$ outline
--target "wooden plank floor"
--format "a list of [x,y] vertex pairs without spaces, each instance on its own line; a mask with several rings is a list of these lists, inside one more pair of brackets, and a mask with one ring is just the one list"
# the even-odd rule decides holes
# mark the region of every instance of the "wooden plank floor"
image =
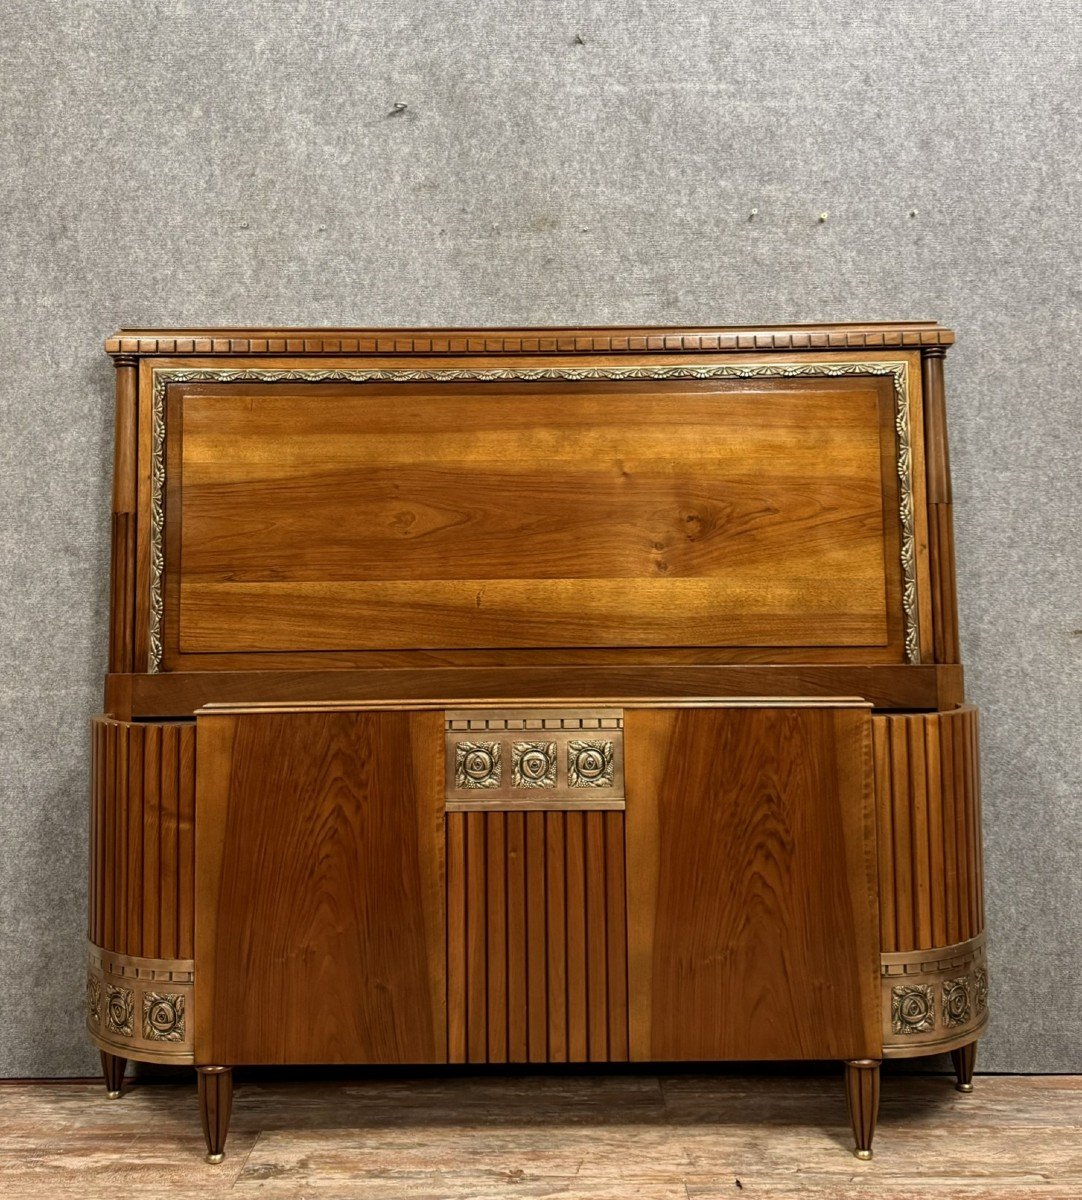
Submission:
[[887,1076],[874,1161],[864,1164],[853,1158],[840,1078],[687,1074],[419,1078],[316,1082],[244,1081],[237,1091],[226,1161],[216,1168],[205,1164],[193,1085],[136,1084],[119,1101],[106,1101],[101,1084],[16,1084],[0,1087],[0,1195],[6,1200],[57,1197],[231,1197],[445,1200],[558,1197],[564,1200],[709,1200],[720,1197],[903,1198],[942,1196],[987,1200],[1011,1197],[1082,1198],[1082,1077],[978,1077],[973,1095],[958,1095],[946,1077]]

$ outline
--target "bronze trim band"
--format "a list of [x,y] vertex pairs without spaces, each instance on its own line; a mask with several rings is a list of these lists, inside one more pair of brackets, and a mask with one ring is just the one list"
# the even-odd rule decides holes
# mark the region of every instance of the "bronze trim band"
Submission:
[[127,955],[104,950],[90,942],[88,951],[92,965],[106,973],[116,976],[167,982],[192,983],[194,978],[194,959],[158,959]]
[[619,708],[514,708],[465,708],[445,711],[445,800],[447,811],[520,811],[624,809],[623,714]]
[[986,1026],[988,1019],[988,981],[984,932],[970,940],[944,947],[881,954],[881,967],[884,1057],[892,1058],[920,1056],[954,1049],[976,1039]]
[[90,943],[88,947],[86,998],[86,1028],[91,1041],[102,1050],[134,1060],[168,1064],[189,1064],[194,1062],[193,1036],[194,964],[193,960],[155,959],[112,953]]
[[977,1022],[966,1027],[964,1031],[945,1033],[938,1039],[931,1039],[912,1046],[884,1045],[883,1056],[892,1059],[917,1057],[945,1053],[970,1043],[982,1035],[988,1023],[988,1012]]
[[943,947],[881,954],[882,974],[893,976],[949,969],[954,965],[967,961],[985,950],[986,933],[982,932],[969,940]]

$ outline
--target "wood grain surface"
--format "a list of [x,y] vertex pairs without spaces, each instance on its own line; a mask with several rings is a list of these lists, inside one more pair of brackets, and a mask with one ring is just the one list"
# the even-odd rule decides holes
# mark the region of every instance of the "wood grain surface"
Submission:
[[444,902],[442,813],[443,721],[441,713],[330,713],[198,718],[197,942],[195,959],[199,991],[196,1026],[196,1061],[224,1065],[267,1062],[445,1062]]
[[111,671],[129,671],[135,669],[134,655],[136,570],[137,478],[136,459],[137,371],[133,361],[116,361],[114,447],[110,589],[109,666]]
[[625,714],[627,856],[631,1056],[638,1061],[881,1057],[874,823],[868,750],[870,717],[866,709],[632,710]]
[[528,384],[174,384],[170,389],[167,448],[166,647],[173,668],[198,655],[317,653],[400,649],[717,646],[771,648],[835,647],[897,662],[903,658],[893,404],[890,380],[870,378],[759,381],[622,381]]
[[957,610],[956,573],[953,524],[953,506],[949,504],[930,504],[928,514],[929,542],[932,586],[931,591],[934,638],[934,657],[937,662],[951,663],[959,661],[960,651]]
[[[364,369],[479,366],[548,367],[606,367],[697,366],[720,362],[748,364],[793,363],[796,356],[776,353],[780,351],[801,351],[800,361],[812,365],[874,360],[904,361],[908,366],[911,421],[917,590],[922,658],[927,663],[933,651],[933,629],[947,629],[951,591],[939,580],[935,596],[929,581],[929,541],[934,555],[941,556],[939,531],[928,529],[929,507],[940,493],[932,477],[944,461],[941,447],[930,446],[926,502],[924,437],[945,437],[945,426],[935,411],[924,421],[920,371],[935,357],[941,378],[942,351],[953,342],[953,335],[932,322],[677,329],[673,328],[595,328],[532,330],[306,330],[298,329],[146,330],[122,331],[108,342],[118,367],[118,410],[127,414],[117,427],[116,476],[126,491],[119,504],[114,504],[114,574],[116,582],[112,616],[116,653],[111,662],[114,673],[144,669],[148,661],[151,621],[151,587],[152,565],[150,510],[153,438],[152,397],[154,370],[214,368],[275,370],[320,367]],[[768,611],[767,618],[778,622],[780,636],[797,639],[795,643],[775,645],[739,630],[740,578],[731,578],[733,613],[726,615],[723,605],[709,607],[698,641],[680,642],[685,626],[673,622],[668,631],[648,603],[636,617],[633,588],[623,598],[630,612],[628,635],[601,641],[581,640],[603,636],[605,622],[610,618],[601,595],[593,598],[588,575],[565,575],[545,580],[580,623],[562,638],[551,628],[541,634],[524,624],[519,629],[510,611],[503,622],[493,607],[494,592],[482,597],[482,624],[491,618],[490,638],[474,639],[481,626],[467,626],[464,613],[457,629],[464,643],[456,646],[448,636],[435,639],[448,643],[441,646],[396,643],[393,639],[402,632],[390,623],[366,619],[365,645],[381,644],[378,650],[340,645],[358,640],[346,617],[329,612],[330,628],[322,631],[339,648],[289,646],[285,648],[239,651],[202,649],[198,654],[181,651],[181,553],[183,537],[183,438],[186,385],[172,385],[168,388],[165,491],[164,662],[165,670],[246,670],[255,666],[299,669],[410,665],[410,661],[438,652],[451,664],[469,665],[461,656],[472,655],[483,640],[492,642],[486,649],[509,665],[520,661],[517,655],[558,650],[563,657],[595,652],[637,661],[632,655],[663,656],[684,653],[692,657],[681,661],[728,662],[857,662],[891,664],[903,662],[899,628],[900,583],[894,433],[886,395],[888,382],[868,376],[857,380],[786,380],[781,387],[871,388],[880,394],[881,424],[879,434],[883,537],[885,596],[874,597],[868,584],[855,575],[852,596],[832,605],[826,621],[836,621],[841,644],[814,640],[822,634],[823,621],[807,622],[812,634],[800,635],[794,613],[784,612],[785,596],[780,596],[781,609]],[[702,524],[698,534],[688,529],[670,538],[649,537],[647,582],[654,574],[692,581],[713,576],[679,575],[685,569],[698,571],[702,552],[725,542],[725,554],[752,549],[754,541],[774,537],[790,519],[803,526],[810,514],[787,506],[766,514],[748,512],[746,498],[735,497],[734,506],[707,510],[694,507],[680,514]],[[434,513],[429,507],[401,505],[402,495],[394,494],[387,510],[364,510],[376,518],[370,528],[386,539],[389,548],[407,551],[388,556],[396,561],[418,553],[418,542],[428,545],[461,532],[455,522],[462,514],[461,500]],[[192,581],[211,636],[228,642],[236,632],[244,632],[243,621],[231,630],[216,629],[218,601],[205,589],[220,586],[229,619],[240,621],[235,612],[251,600],[251,580],[242,570],[237,578],[215,581],[213,571]],[[253,636],[262,645],[274,641],[276,623],[292,624],[311,641],[314,637],[307,621],[297,619],[297,608],[311,607],[314,596],[304,587],[290,595],[291,589],[316,580],[256,579],[256,585],[278,583],[285,611],[268,612],[266,621],[252,621]],[[828,495],[831,481],[821,472],[810,481],[814,492],[822,483],[826,505],[820,515],[811,517],[816,537],[839,538],[834,548],[844,545],[844,513]],[[440,580],[451,589],[456,581],[463,584],[450,607],[475,605],[482,584],[494,582],[489,575],[475,573]],[[350,610],[359,602],[380,611],[394,587],[407,588],[411,581],[391,578],[373,581],[380,585],[375,594],[347,595],[343,603]],[[485,512],[466,512],[463,527],[476,517],[488,530],[493,519],[501,554],[514,552],[506,545],[514,531],[486,501]],[[695,499],[700,483],[710,492],[710,470],[691,462],[696,476],[672,481],[674,499]],[[422,592],[418,597],[406,598],[423,644],[437,627],[430,623]],[[887,642],[857,643],[867,635],[867,624],[886,616]],[[646,512],[643,534],[654,533],[660,516],[672,524],[672,510]],[[631,492],[648,477],[633,463],[622,463]],[[255,542],[267,536],[274,542],[273,526],[284,513],[274,510],[262,524]],[[584,589],[587,611],[581,616],[571,596],[577,587]],[[545,505],[555,501],[550,493],[541,507],[529,510],[544,525]],[[216,554],[213,545],[205,541],[183,547]],[[619,513],[605,533],[620,539]],[[488,464],[497,475],[508,468],[506,458]],[[840,553],[861,557],[861,547],[849,543]],[[531,524],[526,537],[537,536],[544,546],[543,530]],[[372,580],[328,580],[349,590],[353,584]],[[626,582],[633,577],[606,576],[608,583]],[[643,560],[642,544],[627,561]],[[287,508],[293,503],[285,486],[281,491]],[[550,626],[559,623],[559,598]],[[806,430],[814,443],[819,434],[811,425]],[[728,530],[724,540],[716,532],[719,523]],[[468,538],[459,557],[469,558]],[[745,586],[761,591],[755,578]],[[695,613],[694,597],[689,602],[689,616]],[[471,478],[483,495],[484,483]],[[543,474],[544,460],[539,461],[536,474]],[[731,481],[738,492],[742,485],[736,477]],[[842,526],[832,531],[835,518],[842,520]],[[814,588],[807,589],[808,600],[814,601]],[[268,481],[272,494],[277,490],[274,480]],[[795,586],[805,588],[808,581],[800,579]],[[535,649],[522,651],[523,640]],[[447,617],[447,604],[441,604],[441,614]],[[560,431],[549,428],[543,431],[551,436]],[[597,551],[596,536],[588,548]],[[514,595],[503,599],[513,607]],[[190,389],[193,399],[198,393],[198,386]],[[757,382],[756,389],[773,386]],[[612,481],[603,471],[606,486]],[[515,576],[523,583],[530,576]],[[367,394],[377,393],[364,384]],[[872,607],[861,610],[864,600]],[[359,486],[355,476],[349,486]],[[736,520],[728,526],[730,512]],[[472,593],[467,585],[478,583]],[[672,528],[682,529],[678,519]],[[686,382],[678,387],[695,388]]]
[[615,665],[609,656],[589,664],[581,650],[553,664],[551,652],[534,651],[526,664],[515,667],[490,662],[470,667],[441,665],[439,659],[424,667],[407,668],[379,661],[368,669],[170,672],[156,675],[110,676],[106,684],[109,711],[128,712],[143,717],[188,716],[207,703],[267,701],[440,698],[452,703],[475,698],[508,701],[547,697],[594,703],[609,697],[652,699],[805,695],[811,697],[862,696],[878,708],[930,709],[955,707],[962,700],[963,674],[959,666],[911,665],[701,665],[641,661],[634,665]]
[[194,1200],[220,1196],[355,1200],[684,1200],[792,1197],[807,1200],[1036,1200],[1076,1200],[1082,1193],[1082,1079],[1074,1077],[977,1076],[973,1095],[958,1095],[948,1077],[884,1073],[875,1159],[859,1164],[853,1157],[840,1068],[826,1075],[734,1073],[568,1075],[551,1073],[392,1078],[364,1074],[345,1080],[275,1081],[239,1073],[227,1158],[218,1168],[205,1165],[193,1083],[130,1086],[121,1101],[104,1101],[100,1082],[0,1086],[0,1172],[5,1200],[115,1200],[122,1196]]
[[952,494],[944,382],[944,348],[929,348],[922,356],[922,382],[925,435],[930,576],[934,659],[938,662],[958,662],[960,653],[958,628]]
[[448,1046],[450,1062],[557,1062],[624,1061],[628,1055],[628,1033],[623,814],[617,813],[548,812],[516,813],[448,813],[447,822],[448,934]]

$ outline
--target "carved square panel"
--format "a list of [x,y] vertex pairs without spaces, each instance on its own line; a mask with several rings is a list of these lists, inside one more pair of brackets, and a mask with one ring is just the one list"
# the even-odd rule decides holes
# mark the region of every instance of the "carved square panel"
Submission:
[[557,779],[557,748],[555,742],[545,741],[532,741],[528,742],[514,742],[512,748],[512,786],[516,788],[555,788]]
[[162,993],[148,992],[143,995],[142,1018],[142,1032],[145,1039],[153,1041],[175,1042],[184,1040],[185,1032],[185,995],[177,993]]
[[970,982],[966,976],[943,982],[943,1019],[947,1029],[965,1025],[969,1021],[971,1014]]
[[455,787],[462,789],[494,789],[500,786],[502,776],[501,745],[498,741],[473,742],[469,741],[459,741],[455,747]]
[[610,740],[571,740],[568,744],[568,783],[571,788],[606,788],[614,786],[614,743]]
[[910,984],[893,986],[891,996],[891,1017],[892,1029],[895,1034],[910,1035],[929,1031],[935,1029],[934,989],[932,984]]
[[107,1029],[114,1034],[130,1037],[134,1035],[134,994],[132,989],[109,984],[106,989],[105,1021]]

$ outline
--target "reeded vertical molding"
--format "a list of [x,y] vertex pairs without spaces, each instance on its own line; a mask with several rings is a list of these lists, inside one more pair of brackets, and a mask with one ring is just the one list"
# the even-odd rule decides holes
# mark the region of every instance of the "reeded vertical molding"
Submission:
[[92,723],[92,806],[90,840],[91,857],[88,934],[91,944],[113,954],[165,960],[190,960],[194,953],[194,833],[195,723],[129,723],[98,716]]
[[137,358],[124,356],[115,359],[116,375],[116,392],[112,518],[109,669],[113,674],[133,671],[134,657],[134,603],[135,597],[137,489],[136,483],[137,377]]
[[945,712],[874,715],[872,723],[878,834],[882,1008],[884,1057],[907,1057],[958,1049],[978,1036],[988,1020],[988,973],[985,951],[977,710],[969,704]]
[[224,1160],[224,1149],[231,1113],[233,1085],[231,1068],[223,1066],[197,1066],[198,1080],[198,1092],[201,1118],[207,1149],[206,1161],[214,1165]]
[[528,812],[453,812],[447,814],[448,1044],[451,1062],[556,1062],[627,1061],[628,1023],[624,825],[623,812],[532,811]]
[[194,948],[194,837],[195,723],[130,723],[99,716],[92,722],[92,767],[87,986],[87,1033],[102,1052],[108,1090],[109,1060],[130,1060],[158,1062],[191,1062],[193,1054]]
[[860,1159],[866,1160],[872,1158],[872,1146],[878,1115],[880,1091],[880,1061],[872,1059],[848,1060],[845,1070],[846,1092],[855,1145],[854,1154]]
[[928,500],[933,503],[952,503],[950,476],[949,450],[946,434],[946,422],[944,376],[945,349],[941,347],[927,347],[922,352],[922,375],[926,445],[925,452]]
[[958,663],[960,655],[958,628],[952,497],[944,383],[944,347],[926,347],[922,353],[922,367],[930,563],[933,618],[933,659],[939,663]]
[[873,759],[878,822],[881,946],[884,953],[934,950],[965,942],[983,933],[984,920],[978,744],[978,712],[971,704],[944,713],[873,716]]

